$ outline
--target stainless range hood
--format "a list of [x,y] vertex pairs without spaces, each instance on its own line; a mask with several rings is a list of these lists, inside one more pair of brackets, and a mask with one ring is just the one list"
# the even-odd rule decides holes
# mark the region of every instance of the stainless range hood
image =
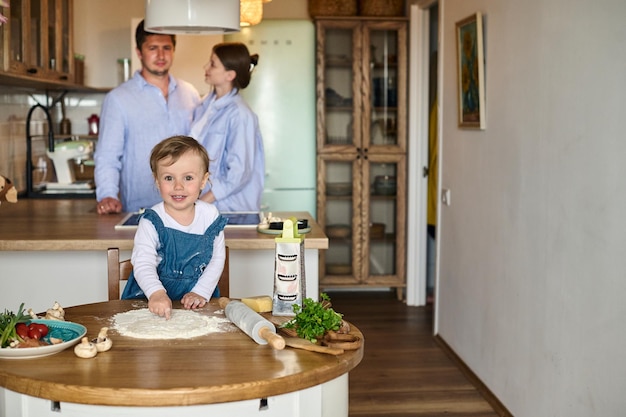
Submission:
[[145,29],[150,32],[169,34],[220,34],[240,31],[240,0],[146,0]]

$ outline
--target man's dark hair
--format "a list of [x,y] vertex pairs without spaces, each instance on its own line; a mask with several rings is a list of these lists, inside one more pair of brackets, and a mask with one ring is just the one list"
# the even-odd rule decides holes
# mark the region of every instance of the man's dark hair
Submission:
[[[157,33],[151,32],[146,31],[144,27],[144,19],[137,26],[135,36],[136,44],[136,48],[141,50],[142,45],[146,40],[147,36],[153,35],[157,35]],[[170,33],[174,47],[176,46],[176,36]]]

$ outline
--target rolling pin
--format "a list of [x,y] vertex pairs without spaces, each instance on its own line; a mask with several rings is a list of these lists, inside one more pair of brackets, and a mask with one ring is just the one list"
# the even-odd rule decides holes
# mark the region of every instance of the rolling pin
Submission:
[[219,302],[220,307],[224,309],[226,317],[256,342],[261,345],[268,344],[275,349],[280,350],[285,348],[285,341],[280,335],[276,334],[276,329],[274,325],[240,301],[232,300],[225,297],[220,297]]

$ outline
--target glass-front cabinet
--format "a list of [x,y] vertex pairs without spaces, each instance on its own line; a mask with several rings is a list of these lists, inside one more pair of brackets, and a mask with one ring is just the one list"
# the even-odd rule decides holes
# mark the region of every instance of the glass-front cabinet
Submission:
[[72,23],[72,0],[10,0],[9,8],[4,10],[8,13],[9,21],[0,28],[2,44],[1,63],[0,71],[15,75],[64,82],[72,79],[73,66]]
[[327,287],[387,286],[397,288],[399,298],[405,285],[406,162],[407,23],[405,19],[369,20],[362,18],[339,19],[325,18],[316,20],[317,38],[317,84],[318,222],[324,227],[329,240],[329,249],[320,253],[320,286]]

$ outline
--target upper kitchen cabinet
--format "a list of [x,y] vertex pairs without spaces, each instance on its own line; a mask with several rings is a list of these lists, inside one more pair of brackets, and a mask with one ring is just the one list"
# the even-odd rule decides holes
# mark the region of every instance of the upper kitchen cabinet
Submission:
[[8,15],[9,21],[0,27],[0,39],[2,46],[0,53],[0,85],[23,87],[38,89],[81,89],[74,83],[74,61],[72,39],[72,0],[10,0],[10,7],[4,10]]
[[406,116],[407,66],[407,19],[366,20],[354,18],[350,19],[316,19],[317,37],[317,146],[320,153],[333,153],[343,149],[367,149],[371,152],[406,152]]

